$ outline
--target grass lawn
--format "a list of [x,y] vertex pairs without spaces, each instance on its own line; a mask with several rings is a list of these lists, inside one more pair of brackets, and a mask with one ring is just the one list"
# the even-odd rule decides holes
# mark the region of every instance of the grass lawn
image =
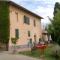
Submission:
[[[30,51],[19,52],[19,54],[21,54],[33,57],[38,58],[42,57],[41,56],[41,51],[40,50],[36,50],[32,52]],[[51,54],[52,52],[53,54],[52,49],[54,46],[49,46],[51,47],[47,47],[45,50],[44,54],[43,55],[45,60],[57,60],[55,58],[51,56]]]

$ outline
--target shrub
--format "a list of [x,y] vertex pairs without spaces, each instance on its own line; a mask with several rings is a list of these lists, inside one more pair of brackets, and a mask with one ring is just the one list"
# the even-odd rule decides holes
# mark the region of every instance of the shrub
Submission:
[[51,56],[57,59],[60,59],[60,46],[58,45],[57,45],[53,47],[50,54]]

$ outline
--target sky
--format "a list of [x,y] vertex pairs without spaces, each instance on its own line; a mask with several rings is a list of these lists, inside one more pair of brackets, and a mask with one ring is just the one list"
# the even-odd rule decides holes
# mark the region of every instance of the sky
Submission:
[[43,26],[49,24],[50,22],[48,18],[48,15],[51,19],[53,16],[54,6],[56,2],[60,2],[60,0],[11,0],[22,6],[35,13],[43,17],[44,19],[41,20]]

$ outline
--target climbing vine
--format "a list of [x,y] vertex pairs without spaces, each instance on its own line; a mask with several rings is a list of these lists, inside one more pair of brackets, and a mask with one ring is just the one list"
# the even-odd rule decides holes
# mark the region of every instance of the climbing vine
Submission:
[[9,29],[10,31],[9,27],[10,28],[9,24],[10,26],[9,17],[9,6],[7,1],[0,1],[0,43],[2,43],[7,44],[9,41]]

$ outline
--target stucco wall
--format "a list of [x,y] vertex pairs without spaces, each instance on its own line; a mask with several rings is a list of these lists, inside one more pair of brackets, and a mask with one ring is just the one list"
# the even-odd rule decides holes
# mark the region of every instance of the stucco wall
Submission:
[[[9,46],[11,46],[12,45],[11,40],[12,37],[15,37],[15,29],[19,29],[19,38],[17,44],[18,45],[23,45],[28,44],[29,38],[32,38],[33,42],[34,40],[34,35],[38,36],[36,38],[38,42],[40,37],[41,39],[42,34],[41,36],[41,20],[36,17],[33,16],[28,13],[26,13],[26,12],[16,8],[16,7],[10,5],[9,7],[10,13],[10,35]],[[25,24],[24,21],[24,15],[28,16],[30,19],[30,25]],[[32,36],[28,37],[28,31],[32,32],[31,33],[31,35]],[[36,27],[34,27],[34,21],[32,20],[36,20]],[[17,17],[15,12],[18,12],[18,20],[17,22]]]

